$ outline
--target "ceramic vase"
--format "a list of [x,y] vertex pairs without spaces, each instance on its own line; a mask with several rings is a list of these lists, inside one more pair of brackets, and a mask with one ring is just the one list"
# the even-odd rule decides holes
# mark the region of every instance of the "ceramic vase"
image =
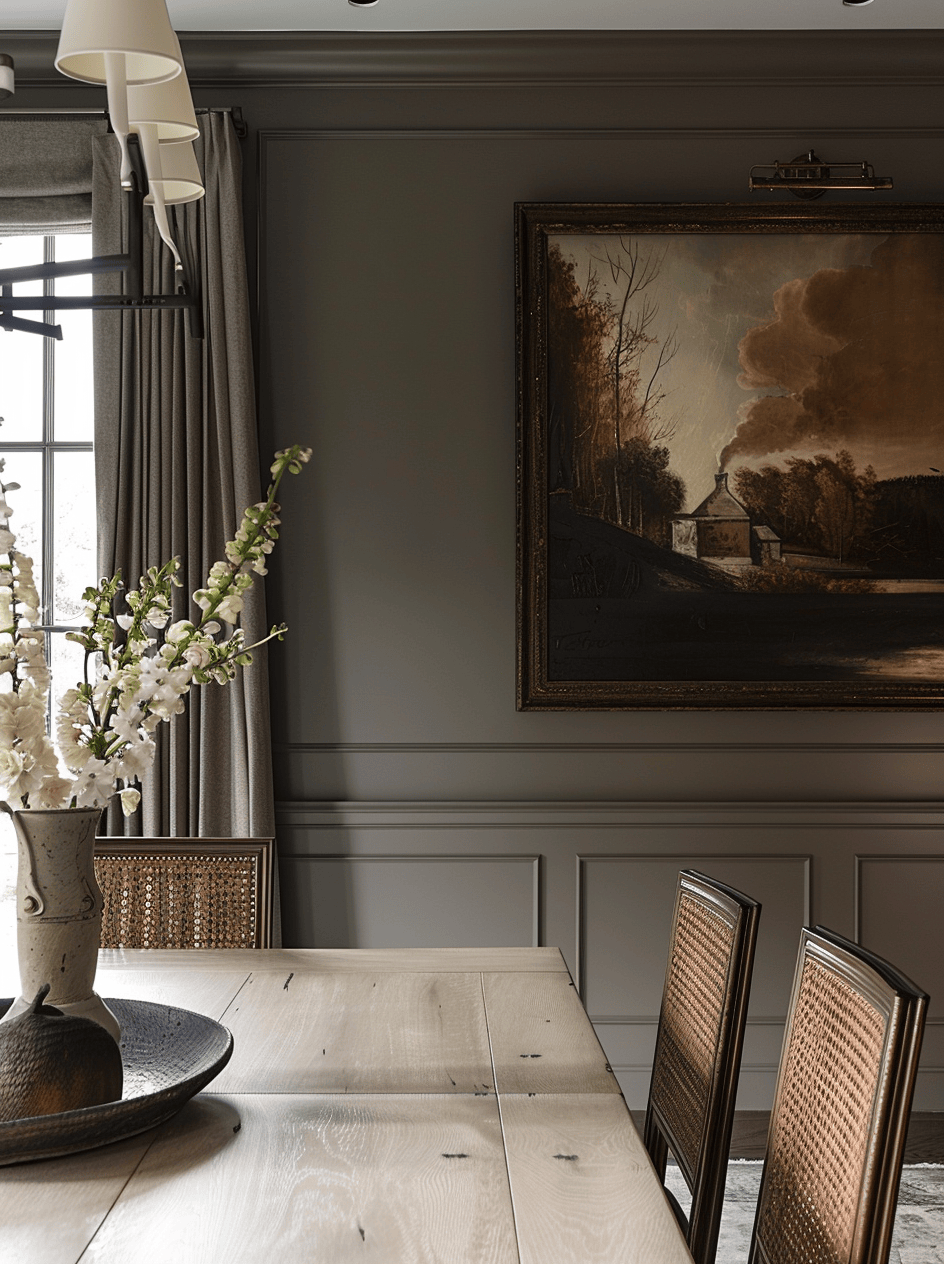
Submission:
[[12,817],[18,844],[17,892],[17,948],[21,993],[1,1021],[9,1020],[25,1010],[43,983],[51,984],[45,1003],[69,1013],[93,1019],[107,1029],[117,1042],[121,1031],[115,1017],[94,990],[102,917],[102,894],[94,873],[94,845],[102,809],[17,810],[2,802],[0,807]]

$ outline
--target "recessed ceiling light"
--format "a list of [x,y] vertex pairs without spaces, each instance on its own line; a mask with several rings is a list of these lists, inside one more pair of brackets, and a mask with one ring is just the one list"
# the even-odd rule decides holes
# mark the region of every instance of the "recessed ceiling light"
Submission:
[[[372,7],[378,3],[378,0],[348,0],[348,3],[357,7]],[[870,2],[870,0],[854,0],[858,3],[865,2]]]
[[860,7],[872,3],[872,0],[842,0],[843,5],[849,7]]

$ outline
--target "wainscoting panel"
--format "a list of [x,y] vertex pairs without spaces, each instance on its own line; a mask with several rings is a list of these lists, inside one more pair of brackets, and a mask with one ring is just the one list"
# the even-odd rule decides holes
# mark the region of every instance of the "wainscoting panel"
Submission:
[[[941,918],[944,911],[944,854],[863,854],[856,857],[856,932],[858,940],[889,959],[929,995],[929,1015],[923,1044],[918,1094],[923,1103],[934,1084],[934,1100],[944,1099],[944,952],[942,948]],[[930,1109],[943,1109],[937,1104]]]
[[857,856],[856,934],[858,938],[879,954],[888,958],[930,996],[929,1017],[944,1021],[944,952],[941,947],[944,909],[944,855],[867,855]]
[[429,801],[283,802],[278,813],[285,943],[295,946],[506,946],[548,944],[560,947],[628,1102],[635,1110],[646,1104],[678,869],[694,867],[758,898],[763,906],[738,1101],[742,1110],[769,1110],[780,1053],[785,1013],[802,925],[820,923],[859,940],[896,963],[935,997],[915,1098],[918,1110],[944,1110],[944,977],[935,921],[942,904],[944,810],[922,803],[696,803]]
[[298,945],[300,926],[313,925],[319,927],[319,947],[461,947],[483,944],[514,947],[538,946],[539,857],[535,856],[324,855],[295,857],[285,863],[292,879],[282,887],[283,935],[286,945]]

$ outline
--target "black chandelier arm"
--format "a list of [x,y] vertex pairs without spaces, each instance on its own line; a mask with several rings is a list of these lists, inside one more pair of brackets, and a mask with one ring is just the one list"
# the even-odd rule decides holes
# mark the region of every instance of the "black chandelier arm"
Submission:
[[0,313],[12,311],[67,310],[125,310],[175,308],[188,308],[196,306],[198,298],[189,294],[126,296],[128,295],[48,296],[34,296],[14,297],[6,292],[0,298]]
[[50,279],[95,273],[106,273],[123,271],[132,266],[131,254],[99,256],[83,260],[69,260],[28,265],[0,269],[0,285]]
[[[204,337],[202,303],[198,285],[192,288],[182,267],[177,269],[178,289],[176,293],[165,295],[143,294],[143,199],[136,182],[130,193],[127,225],[128,253],[98,256],[83,260],[68,260],[0,269],[0,329],[34,333],[61,340],[61,326],[43,322],[20,320],[10,314],[17,311],[97,310],[116,310],[120,311],[189,309],[191,336],[200,340]],[[113,273],[124,272],[123,293],[79,296],[50,295],[13,297],[13,284],[73,276]]]
[[15,331],[38,334],[62,341],[62,326],[42,322],[22,320],[0,311],[0,330],[9,331]]

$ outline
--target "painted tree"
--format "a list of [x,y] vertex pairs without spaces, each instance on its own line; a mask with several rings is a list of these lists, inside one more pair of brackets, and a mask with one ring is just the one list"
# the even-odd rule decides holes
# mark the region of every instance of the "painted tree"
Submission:
[[549,491],[559,487],[571,489],[576,506],[599,517],[607,517],[607,478],[599,455],[605,449],[608,385],[605,372],[606,344],[613,318],[605,303],[598,299],[595,279],[590,277],[583,289],[576,280],[574,262],[565,259],[556,244],[550,245],[548,261],[548,379]]
[[[609,270],[611,286],[604,289],[592,262],[581,284],[573,261],[566,258],[555,242],[548,251],[548,385],[550,486],[570,489],[576,508],[641,533],[643,520],[659,498],[671,500],[659,456],[642,454],[672,436],[675,422],[664,415],[665,394],[659,376],[678,350],[674,333],[661,339],[653,332],[658,309],[649,292],[660,271],[663,254],[642,251],[637,242],[622,237],[601,246],[603,253],[592,258]],[[659,490],[645,481],[651,476],[659,483]]]
[[758,470],[742,467],[734,476],[735,493],[754,520],[768,525],[787,543],[813,550],[842,561],[864,554],[868,547],[868,535],[874,512],[875,471],[869,465],[860,473],[851,454],[845,449],[830,457],[822,453],[810,458],[788,457],[785,468],[767,465]]

